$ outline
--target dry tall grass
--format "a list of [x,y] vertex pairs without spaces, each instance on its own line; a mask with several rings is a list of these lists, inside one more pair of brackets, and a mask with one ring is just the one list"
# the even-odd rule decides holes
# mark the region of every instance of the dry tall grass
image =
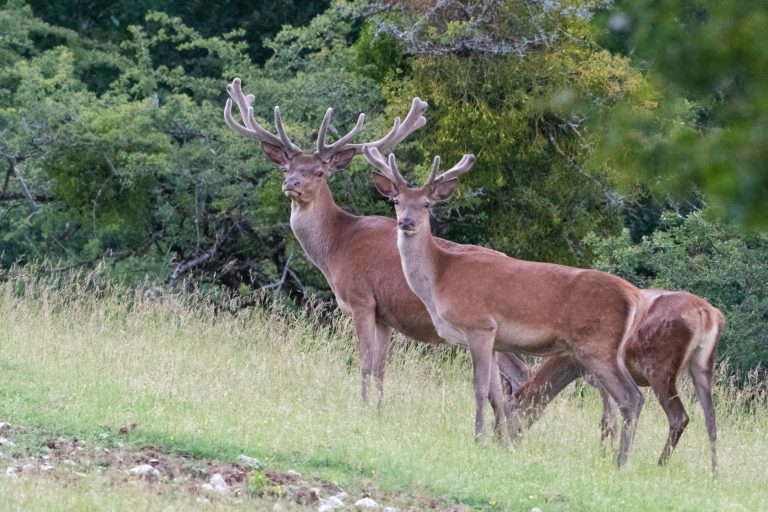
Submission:
[[[574,386],[555,401],[512,454],[491,442],[478,446],[473,441],[471,371],[466,355],[448,347],[429,348],[400,341],[394,345],[387,372],[383,410],[360,405],[356,350],[348,320],[337,315],[322,323],[318,312],[305,315],[237,308],[236,301],[222,308],[203,296],[162,293],[149,301],[141,289],[126,289],[104,280],[99,272],[39,275],[15,268],[0,285],[0,420],[59,433],[95,438],[105,427],[137,422],[136,438],[196,455],[230,460],[240,453],[261,457],[280,469],[294,469],[351,485],[369,480],[386,489],[431,493],[481,509],[544,510],[768,510],[768,484],[766,480],[768,396],[765,382],[753,382],[748,388],[737,388],[720,366],[716,394],[721,472],[716,480],[709,473],[709,451],[702,415],[689,384],[682,387],[691,422],[667,468],[655,465],[666,436],[667,422],[653,395],[647,397],[629,467],[619,472],[600,449],[598,427],[600,405],[596,392],[582,385]],[[0,481],[0,493],[21,508],[46,509],[48,502],[75,503],[68,509],[99,508],[127,510],[159,498],[140,496],[141,489],[114,491],[96,486],[58,486],[54,483]]]

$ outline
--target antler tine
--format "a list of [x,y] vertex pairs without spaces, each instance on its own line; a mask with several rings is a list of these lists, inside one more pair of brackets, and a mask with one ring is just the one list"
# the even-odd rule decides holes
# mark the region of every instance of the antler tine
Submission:
[[400,184],[404,183],[404,180],[396,168],[394,157],[391,153],[389,164],[375,147],[363,147],[363,154],[370,164],[372,164],[380,173],[391,181],[396,184]]
[[302,150],[291,141],[288,137],[283,126],[281,116],[280,107],[275,105],[274,112],[274,118],[279,137],[285,151],[291,156],[302,152]]
[[324,117],[318,134],[316,155],[323,161],[328,161],[333,154],[343,149],[346,149],[347,143],[359,133],[363,127],[365,117],[364,113],[359,114],[356,124],[348,133],[330,145],[326,145],[326,141],[327,131],[333,111],[330,107]]
[[378,140],[366,143],[352,144],[348,144],[347,147],[354,147],[358,153],[362,152],[364,147],[374,147],[382,151],[389,149],[398,144],[409,135],[426,124],[426,118],[422,116],[429,104],[417,97],[413,97],[411,107],[404,121],[401,122],[399,117],[395,118],[393,126],[385,136]]
[[459,162],[455,166],[436,177],[431,183],[438,183],[457,178],[470,170],[475,162],[475,155],[471,154],[465,154]]
[[[241,85],[241,79],[235,78],[226,88],[231,99],[228,99],[225,105],[224,116],[225,121],[230,128],[244,136],[261,142],[265,142],[282,148],[285,152],[291,156],[301,152],[300,148],[293,144],[287,137],[278,137],[261,127],[255,120],[253,109],[251,105],[254,99],[254,95],[245,95],[242,90]],[[235,120],[232,114],[232,106],[233,100],[237,105],[245,125],[242,125]],[[276,123],[279,133],[282,129],[282,123]],[[275,107],[278,111],[280,107]]]
[[[399,172],[396,165],[396,161],[394,153],[390,153],[388,157],[388,163],[392,173],[393,177],[395,177],[397,181],[396,183],[400,183],[405,184],[406,182],[405,180]],[[375,149],[375,147],[374,150],[379,151]]]
[[441,160],[439,155],[436,155],[433,161],[433,164],[426,184],[431,185],[435,180],[438,171],[440,166]]
[[327,135],[327,132],[333,112],[333,108],[329,107],[326,111],[320,126],[317,137],[317,149],[316,154],[320,154],[325,147],[325,143]]

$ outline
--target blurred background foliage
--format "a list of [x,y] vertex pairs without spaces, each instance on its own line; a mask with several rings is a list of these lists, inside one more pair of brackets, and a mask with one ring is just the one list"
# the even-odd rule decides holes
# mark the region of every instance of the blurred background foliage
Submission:
[[[280,103],[290,135],[303,147],[312,146],[323,112],[332,105],[339,131],[352,126],[359,111],[367,114],[363,138],[378,137],[417,95],[429,102],[428,125],[396,150],[403,171],[413,182],[424,178],[433,155],[440,154],[448,166],[467,151],[478,154],[476,168],[464,180],[457,198],[435,210],[434,228],[441,237],[489,246],[520,258],[605,269],[645,286],[688,290],[707,298],[727,314],[730,326],[721,351],[742,373],[768,363],[768,250],[768,153],[768,56],[761,39],[768,30],[768,6],[761,2],[548,0],[544,1],[457,0],[236,2],[122,1],[50,2],[8,0],[0,9],[0,267],[51,261],[60,268],[108,265],[114,278],[131,283],[199,287],[218,294],[237,294],[246,305],[275,290],[288,305],[332,298],[325,280],[304,258],[288,226],[289,204],[280,192],[281,177],[254,144],[231,132],[221,120],[226,84],[237,75],[255,98],[255,115],[270,128],[272,107]],[[392,215],[391,207],[373,191],[366,163],[357,159],[331,182],[337,202],[353,213]]]

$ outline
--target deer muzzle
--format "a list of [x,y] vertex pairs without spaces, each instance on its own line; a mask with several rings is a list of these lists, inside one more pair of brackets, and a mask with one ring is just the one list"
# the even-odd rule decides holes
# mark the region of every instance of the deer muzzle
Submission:
[[414,221],[408,217],[398,220],[398,225],[399,229],[409,234],[410,234],[414,231],[415,225]]
[[302,194],[299,188],[300,184],[300,180],[295,178],[286,178],[283,183],[282,188],[283,193],[287,196],[291,197]]

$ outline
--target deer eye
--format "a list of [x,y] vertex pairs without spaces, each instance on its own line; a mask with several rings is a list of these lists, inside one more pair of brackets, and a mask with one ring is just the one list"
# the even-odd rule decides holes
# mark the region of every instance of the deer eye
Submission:
[[430,202],[427,202],[423,203],[423,205],[425,208],[429,208],[431,205],[431,203]]
[[322,177],[324,176],[324,172],[321,170],[322,171],[318,171],[314,174],[318,177]]
[[399,200],[397,199],[392,199],[392,203],[395,205],[398,205],[399,204]]

